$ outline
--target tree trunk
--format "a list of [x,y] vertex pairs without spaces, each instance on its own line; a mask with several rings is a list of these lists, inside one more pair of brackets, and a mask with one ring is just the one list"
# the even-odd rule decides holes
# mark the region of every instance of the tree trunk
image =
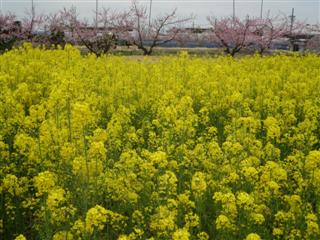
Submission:
[[147,54],[144,54],[150,56],[153,52],[153,47],[150,47],[148,51],[147,49]]
[[264,52],[265,52],[265,48],[260,48],[259,53],[259,55],[263,56]]
[[230,54],[231,54],[230,50],[227,46],[224,51],[225,53],[229,55]]

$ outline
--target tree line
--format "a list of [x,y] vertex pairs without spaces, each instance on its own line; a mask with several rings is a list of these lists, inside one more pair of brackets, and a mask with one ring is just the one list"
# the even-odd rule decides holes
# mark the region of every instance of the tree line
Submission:
[[[151,55],[156,47],[175,40],[182,47],[188,42],[206,42],[213,43],[223,48],[226,53],[232,56],[247,48],[253,48],[261,54],[272,47],[273,41],[286,37],[292,45],[295,36],[308,30],[308,25],[302,22],[294,21],[283,15],[272,16],[268,13],[265,17],[261,18],[247,16],[244,20],[234,16],[219,18],[208,15],[207,20],[210,27],[206,29],[201,28],[187,27],[196,18],[192,15],[180,17],[175,9],[168,13],[160,15],[150,19],[146,6],[136,1],[132,1],[130,9],[122,11],[116,11],[104,8],[96,14],[96,18],[91,22],[80,18],[76,8],[64,9],[55,13],[47,15],[36,14],[34,9],[21,20],[11,13],[0,14],[0,53],[9,50],[25,41],[50,48],[59,46],[63,48],[67,44],[84,46],[90,52],[100,56],[120,46],[133,46],[142,51],[144,55]],[[320,32],[319,24],[313,30]]]

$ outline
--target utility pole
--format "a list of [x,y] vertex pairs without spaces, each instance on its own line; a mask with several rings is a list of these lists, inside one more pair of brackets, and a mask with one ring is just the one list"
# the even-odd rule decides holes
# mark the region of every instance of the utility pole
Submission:
[[292,8],[292,13],[290,17],[289,15],[290,19],[290,35],[289,37],[291,45],[292,50],[295,51],[294,42],[295,41],[294,36],[292,30],[293,32],[293,26],[295,17],[294,14],[294,8]]
[[150,0],[149,13],[149,24],[148,22],[149,30],[150,30],[151,23],[151,19],[152,7],[152,0]]
[[34,0],[31,0],[31,21],[30,25],[29,34],[31,35],[34,29],[35,19],[35,13]]
[[290,17],[289,15],[290,19],[290,35],[292,35],[293,26],[295,18],[294,13],[294,8],[292,8],[292,13]]
[[34,0],[31,0],[31,12],[33,18],[35,14],[34,1]]
[[235,21],[235,0],[233,0],[233,21]]
[[262,19],[263,15],[263,2],[265,1],[261,0],[261,4],[260,15],[260,19]]
[[98,27],[98,0],[96,0],[96,11],[95,22],[95,26],[97,30]]

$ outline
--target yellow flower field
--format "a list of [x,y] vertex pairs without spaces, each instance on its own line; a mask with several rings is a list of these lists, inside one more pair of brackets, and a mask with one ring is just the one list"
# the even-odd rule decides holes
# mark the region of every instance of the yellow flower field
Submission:
[[162,57],[155,61],[147,58],[139,62],[124,57],[106,56],[97,59],[94,55],[82,56],[78,50],[68,45],[65,50],[40,50],[25,46],[0,55],[0,239],[42,239],[46,240],[99,239],[160,239],[188,240],[225,239],[257,240],[262,239],[320,239],[320,57],[315,55],[271,56],[267,57],[251,56],[235,59],[228,57],[191,57],[183,52],[178,57]]

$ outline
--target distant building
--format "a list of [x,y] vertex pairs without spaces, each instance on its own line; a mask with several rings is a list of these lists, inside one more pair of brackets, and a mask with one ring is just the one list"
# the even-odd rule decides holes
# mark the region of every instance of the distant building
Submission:
[[315,41],[320,38],[318,37],[320,36],[320,32],[316,27],[311,25],[307,25],[305,29],[299,32],[295,33],[296,32],[289,34],[285,35],[284,38],[277,42],[277,44],[279,44],[283,46],[286,46],[286,50],[291,50],[297,52],[303,52],[310,48],[312,46],[309,44],[311,41]]
[[320,34],[319,34],[317,35],[316,35],[309,40],[307,44],[307,50],[309,50],[315,52],[320,53]]

